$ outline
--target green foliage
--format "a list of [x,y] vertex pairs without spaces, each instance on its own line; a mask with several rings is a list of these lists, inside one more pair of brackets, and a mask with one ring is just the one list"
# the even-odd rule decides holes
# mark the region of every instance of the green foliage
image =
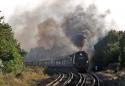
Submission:
[[14,35],[12,31],[12,28],[6,23],[2,22],[3,17],[1,17],[0,20],[0,60],[2,60],[3,68],[1,69],[5,72],[13,72],[17,73],[15,72],[20,72],[23,66],[22,61],[21,55],[19,53],[19,49],[17,48],[17,44],[18,45],[16,40],[14,39]]
[[125,66],[125,32],[120,32],[120,38],[119,42],[120,52],[120,59],[119,59],[122,66]]
[[99,67],[104,68],[108,66],[110,64],[117,63],[121,63],[119,64],[124,65],[125,61],[125,32],[120,31],[118,32],[113,30],[109,32],[108,35],[103,38],[104,39],[99,40],[99,42],[94,46],[95,50],[95,53],[93,59],[94,65],[98,65]]

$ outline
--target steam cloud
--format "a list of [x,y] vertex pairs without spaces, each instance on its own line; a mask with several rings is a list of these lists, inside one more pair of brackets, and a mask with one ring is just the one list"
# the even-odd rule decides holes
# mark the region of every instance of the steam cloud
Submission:
[[67,37],[71,40],[74,45],[80,48],[82,48],[90,53],[92,50],[93,45],[99,40],[97,39],[104,37],[107,31],[105,23],[105,18],[108,13],[106,13],[103,15],[98,13],[98,11],[94,4],[93,4],[89,6],[86,10],[84,9],[80,6],[76,7],[75,11],[67,16],[66,18],[65,16],[65,20],[63,25],[64,29],[63,29],[65,34],[66,34]]
[[[82,49],[88,52],[91,52],[92,50],[93,45],[97,42],[99,38],[103,37],[106,33],[107,32],[105,24],[105,18],[107,14],[103,15],[99,14],[97,9],[95,5],[93,4],[92,4],[87,7],[84,6],[84,3],[81,4],[82,0],[54,0],[50,2],[47,0],[46,2],[34,9],[30,11],[21,12],[15,12],[18,14],[14,14],[10,20],[10,24],[15,28],[15,33],[16,37],[21,43],[22,47],[26,49],[28,49],[35,48],[36,50],[37,54],[36,55],[41,52],[37,52],[40,51],[39,49],[36,49],[36,47],[41,48],[41,50],[56,51],[52,53],[54,54],[50,54],[50,56],[58,56],[67,54],[71,54],[71,52],[77,51]],[[78,3],[75,2],[80,2]]]

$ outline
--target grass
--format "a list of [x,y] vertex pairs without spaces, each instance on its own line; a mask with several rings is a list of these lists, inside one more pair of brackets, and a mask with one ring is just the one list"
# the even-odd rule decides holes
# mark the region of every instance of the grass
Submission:
[[25,67],[23,72],[15,75],[15,74],[10,73],[8,74],[0,74],[0,86],[30,86],[33,82],[33,80],[37,80],[40,79],[48,77],[46,76],[48,75],[44,74],[43,70],[44,72],[44,68],[36,67]]

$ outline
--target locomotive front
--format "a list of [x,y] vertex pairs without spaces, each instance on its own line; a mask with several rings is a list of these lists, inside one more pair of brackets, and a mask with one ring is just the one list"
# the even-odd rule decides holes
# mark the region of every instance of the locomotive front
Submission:
[[76,69],[80,72],[84,73],[87,72],[88,68],[88,56],[86,52],[84,51],[80,51],[75,53],[74,54],[74,65]]

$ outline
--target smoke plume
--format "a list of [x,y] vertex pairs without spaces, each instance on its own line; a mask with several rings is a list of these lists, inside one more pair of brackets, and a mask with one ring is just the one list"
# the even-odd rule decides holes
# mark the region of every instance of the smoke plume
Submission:
[[57,22],[61,21],[62,18],[63,20],[64,15],[65,15],[73,10],[75,7],[71,2],[73,1],[71,0],[60,0],[62,1],[56,0],[49,1],[44,0],[44,2],[40,5],[37,7],[33,9],[26,10],[22,11],[22,9],[15,10],[14,14],[11,17],[9,21],[9,22],[13,27],[15,32],[15,36],[21,44],[22,48],[27,49],[25,50],[30,50],[30,49],[35,47],[39,47],[39,43],[36,43],[39,41],[36,39],[41,37],[38,37],[41,32],[37,32],[39,31],[39,24],[40,24],[45,21],[49,19],[50,18],[54,19]]
[[105,15],[99,14],[97,9],[95,5],[94,4],[90,5],[87,9],[85,9],[80,6],[76,7],[75,11],[71,13],[67,16],[66,16],[64,20],[64,24],[62,25],[63,27],[64,32],[66,35],[72,42],[76,47],[77,45],[77,47],[89,52],[92,52],[93,45],[99,40],[97,39],[104,37],[107,31],[105,23],[105,18],[107,14],[107,12]]
[[[22,48],[29,50],[29,49],[34,48],[40,48],[45,51],[52,51],[50,52],[54,54],[50,54],[48,57],[53,56],[58,56],[62,55],[71,54],[71,52],[74,52],[82,49],[88,52],[92,52],[93,46],[98,40],[99,38],[103,37],[106,33],[107,32],[105,22],[105,18],[107,14],[104,15],[100,14],[99,13],[95,5],[93,4],[87,6],[86,4],[84,7],[84,0],[55,0],[49,1],[47,0],[39,6],[38,7],[31,10],[22,12],[16,10],[15,14],[11,17],[10,21],[9,21],[11,25],[15,28],[15,36],[19,41],[21,44]],[[33,52],[37,52],[36,56],[37,54],[38,56],[38,51],[36,51],[40,49],[37,49],[37,50]]]

